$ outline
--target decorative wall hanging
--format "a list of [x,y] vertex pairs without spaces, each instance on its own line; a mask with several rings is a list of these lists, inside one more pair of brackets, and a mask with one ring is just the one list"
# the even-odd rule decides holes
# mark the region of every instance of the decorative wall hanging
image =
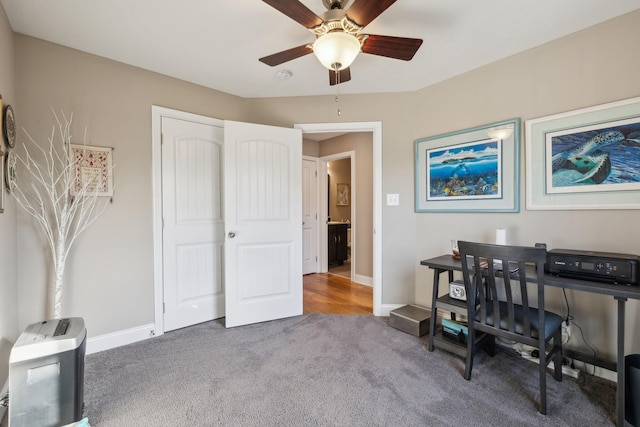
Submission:
[[640,97],[621,101],[539,118],[526,121],[527,209],[536,210],[617,209],[640,209]]
[[84,145],[73,145],[72,143],[70,153],[70,161],[75,163],[75,184],[72,188],[71,194],[73,194],[85,185],[87,186],[87,194],[91,195],[95,192],[97,196],[113,196],[113,176],[112,153],[113,149],[108,147],[99,147]]
[[421,139],[415,141],[415,212],[519,212],[519,165],[520,119],[505,121]]
[[17,179],[17,169],[16,171],[17,163],[17,158],[14,151],[7,152],[6,159],[5,170],[6,188],[10,193],[14,191],[16,185]]
[[350,200],[350,185],[346,183],[337,183],[337,199],[336,206],[349,206]]
[[3,132],[5,140],[7,144],[10,148],[14,148],[16,139],[16,131],[15,118],[14,114],[13,109],[10,105],[5,105],[3,113]]
[[5,157],[5,152],[1,150],[0,151],[0,213],[4,213],[4,177],[5,173],[4,172],[5,160],[4,155]]

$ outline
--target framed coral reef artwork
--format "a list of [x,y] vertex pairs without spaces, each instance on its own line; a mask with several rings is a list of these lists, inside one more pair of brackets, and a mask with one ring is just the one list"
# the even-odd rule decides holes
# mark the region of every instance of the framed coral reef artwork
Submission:
[[415,141],[415,212],[519,212],[519,163],[520,119],[513,119],[505,121],[421,139]]
[[75,170],[75,183],[72,187],[72,194],[77,193],[81,188],[86,187],[86,191],[85,195],[90,195],[105,196],[109,197],[113,196],[113,148],[107,147],[100,147],[84,145],[70,145],[70,161]]

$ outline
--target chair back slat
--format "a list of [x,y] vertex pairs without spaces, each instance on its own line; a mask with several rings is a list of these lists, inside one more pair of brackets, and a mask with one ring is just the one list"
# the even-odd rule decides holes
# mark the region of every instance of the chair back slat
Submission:
[[[506,299],[507,316],[507,327],[506,329],[515,334],[515,322],[514,305],[513,294],[511,286],[511,282],[509,274],[503,274],[505,299]],[[500,260],[502,266],[508,265],[509,260],[507,259]],[[498,320],[502,317],[497,316]]]
[[[523,324],[525,328],[524,333],[525,336],[531,336],[531,330],[530,325],[531,325],[529,300],[528,295],[527,289],[526,274],[519,274],[519,279],[521,298],[521,304],[523,308]],[[518,261],[518,272],[522,271],[526,271],[526,265],[524,261]]]

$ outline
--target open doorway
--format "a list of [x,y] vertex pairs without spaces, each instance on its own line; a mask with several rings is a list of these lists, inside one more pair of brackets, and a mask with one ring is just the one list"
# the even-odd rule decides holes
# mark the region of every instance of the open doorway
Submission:
[[[358,277],[370,286],[373,292],[373,314],[378,316],[382,315],[382,293],[381,270],[382,251],[381,242],[381,212],[382,208],[381,201],[381,180],[382,168],[381,159],[382,135],[380,122],[366,122],[364,123],[328,123],[295,125],[296,128],[301,129],[305,138],[308,134],[325,133],[332,133],[341,134],[357,132],[358,133],[369,133],[369,143],[372,149],[370,163],[372,167],[369,178],[372,187],[369,206],[366,210],[370,211],[372,219],[370,225],[366,226],[363,233],[368,233],[371,240],[371,277]],[[318,224],[319,272],[328,271],[328,221],[319,220]],[[331,159],[320,158],[318,173],[319,178],[318,193],[319,202],[328,205],[329,195],[329,189],[328,184],[325,180],[327,176],[327,161]],[[354,260],[354,245],[358,238],[358,232],[354,233],[352,227],[352,235],[351,256]],[[351,205],[355,196],[353,186],[350,186]],[[322,207],[319,207],[319,212],[329,212]],[[348,220],[355,221],[355,213]],[[357,271],[353,273],[354,279],[357,275]]]
[[353,195],[356,191],[355,168],[353,159],[355,152],[350,150],[346,157],[334,157],[342,154],[334,155],[325,160],[327,165],[327,209],[321,213],[326,220],[328,229],[327,248],[327,256],[328,272],[333,274],[352,279],[352,269],[355,265],[355,245],[352,245],[352,238],[355,234],[356,222],[352,219],[356,217],[355,207],[356,201]]

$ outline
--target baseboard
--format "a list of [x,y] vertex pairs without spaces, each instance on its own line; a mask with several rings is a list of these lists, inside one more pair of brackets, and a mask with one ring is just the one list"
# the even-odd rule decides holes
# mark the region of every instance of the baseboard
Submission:
[[355,282],[364,285],[369,286],[373,286],[373,277],[366,276],[362,275],[354,274],[352,278],[351,277],[352,282]]
[[402,307],[407,304],[382,304],[380,307],[380,312],[379,316],[382,317],[388,317],[390,314],[390,312],[398,308]]
[[[565,365],[562,366],[563,374],[577,379],[580,373],[587,373],[587,375],[591,375],[615,382],[617,382],[617,376],[616,372],[601,367],[597,367],[594,369],[592,365],[587,366],[582,362],[578,360],[574,360],[575,368]],[[528,360],[534,363],[539,363],[539,359],[532,357],[527,353],[533,349],[533,347],[529,347],[521,344],[519,345],[510,344],[499,341],[501,340],[496,340],[496,345],[506,348],[520,355],[523,359]],[[550,364],[548,369],[552,369],[552,364]]]
[[[563,375],[572,377],[577,379],[581,371],[566,365],[562,365],[562,371]],[[525,354],[521,354],[521,358],[537,364],[541,363],[540,362],[539,358],[532,357]],[[547,367],[548,371],[553,371],[553,363],[550,363]]]
[[149,324],[141,326],[94,337],[88,339],[87,344],[87,354],[95,353],[115,348],[151,338],[155,336],[155,324]]

